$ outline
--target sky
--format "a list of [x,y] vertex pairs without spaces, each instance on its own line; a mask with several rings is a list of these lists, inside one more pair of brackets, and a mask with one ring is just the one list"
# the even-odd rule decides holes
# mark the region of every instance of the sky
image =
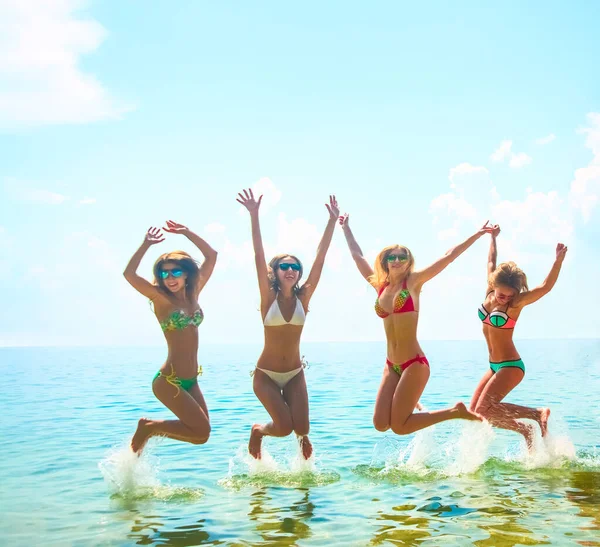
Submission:
[[[159,1],[0,0],[0,295],[4,311],[0,318],[0,346],[88,345],[161,345],[165,342],[147,301],[127,284],[121,272],[149,228],[171,218],[192,228],[220,252],[217,266],[199,301],[206,315],[200,334],[203,343],[260,343],[263,337],[248,215],[235,200],[238,190],[251,187],[265,195],[260,216],[267,255],[292,252],[309,268],[328,217],[324,203],[335,194],[369,260],[392,242],[409,246],[419,269],[474,233],[487,220],[500,224],[499,261],[514,260],[527,274],[531,287],[541,283],[552,265],[558,241],[570,248],[554,291],[522,313],[514,338],[600,338],[597,310],[600,255],[600,44],[598,3],[530,2],[307,2],[303,3]],[[339,228],[328,253],[323,276],[312,299],[303,341],[384,341],[383,324],[373,311],[375,293],[357,272]],[[422,290],[419,334],[421,340],[482,339],[477,309],[485,293],[488,239],[481,239]],[[150,278],[153,260],[168,250],[183,249],[201,257],[183,236],[168,235],[165,242],[150,249],[138,272]]]

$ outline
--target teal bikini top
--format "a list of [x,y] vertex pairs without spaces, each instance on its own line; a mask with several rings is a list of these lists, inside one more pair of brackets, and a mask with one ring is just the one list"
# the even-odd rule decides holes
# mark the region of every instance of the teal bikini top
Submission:
[[176,310],[164,321],[159,323],[163,331],[168,331],[183,330],[189,326],[198,327],[202,322],[204,317],[201,309],[197,309],[193,315],[188,315],[182,310]]

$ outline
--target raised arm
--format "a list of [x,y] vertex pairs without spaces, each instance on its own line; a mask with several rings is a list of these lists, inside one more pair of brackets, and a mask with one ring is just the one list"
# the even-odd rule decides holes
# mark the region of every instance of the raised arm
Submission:
[[137,274],[137,270],[143,257],[149,248],[153,245],[160,243],[164,240],[164,236],[159,228],[151,227],[146,234],[142,244],[130,259],[123,273],[126,280],[139,292],[151,300],[161,296],[160,290],[154,285],[147,280]]
[[166,232],[183,235],[189,239],[200,251],[204,255],[204,260],[200,268],[198,280],[196,288],[196,297],[198,296],[212,275],[217,259],[218,253],[202,238],[183,225],[177,223],[171,220],[166,221],[167,226],[163,228]]
[[482,228],[462,243],[447,251],[444,256],[423,270],[415,272],[410,277],[414,279],[415,286],[421,286],[425,283],[433,278],[440,273],[450,264],[470,247],[476,241],[485,234],[492,233],[494,228],[486,222]]
[[330,195],[329,200],[329,204],[325,204],[329,214],[329,219],[318,247],[316,257],[306,281],[303,286],[304,297],[309,300],[317,286],[321,276],[324,265],[325,258],[330,245],[335,228],[336,222],[339,216],[339,208],[335,196]]
[[494,225],[493,230],[491,233],[491,239],[489,251],[488,255],[487,272],[488,278],[496,270],[497,260],[497,248],[496,239],[500,232],[500,228],[498,225]]
[[347,213],[339,217],[339,222],[342,227],[349,249],[357,267],[362,276],[368,281],[373,274],[373,269],[363,255],[363,253],[353,234],[349,225],[349,214]]
[[557,280],[568,248],[563,243],[558,243],[556,249],[556,257],[553,265],[548,275],[541,285],[529,291],[520,294],[515,301],[513,305],[516,307],[523,307],[536,301],[549,292],[554,286]]
[[251,219],[252,238],[255,256],[255,262],[261,298],[261,307],[263,308],[268,304],[270,293],[270,287],[267,266],[264,251],[259,220],[259,208],[263,197],[262,194],[256,202],[252,190],[250,189],[239,193],[236,200],[240,203],[249,211]]

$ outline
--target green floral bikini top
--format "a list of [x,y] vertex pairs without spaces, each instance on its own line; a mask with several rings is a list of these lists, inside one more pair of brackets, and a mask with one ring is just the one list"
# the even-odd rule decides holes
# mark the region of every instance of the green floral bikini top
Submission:
[[193,315],[188,315],[182,310],[176,310],[164,321],[160,322],[160,325],[163,331],[169,331],[182,330],[190,326],[197,327],[202,323],[204,316],[202,310],[198,308]]

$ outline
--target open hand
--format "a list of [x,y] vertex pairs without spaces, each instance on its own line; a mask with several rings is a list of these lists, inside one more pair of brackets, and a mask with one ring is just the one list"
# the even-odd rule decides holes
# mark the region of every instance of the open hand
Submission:
[[179,234],[185,234],[189,232],[189,229],[185,226],[181,224],[175,222],[171,220],[166,220],[166,227],[163,227],[163,230],[170,233]]
[[564,244],[560,243],[558,243],[556,249],[556,259],[559,260],[564,260],[566,254],[568,249]]
[[349,227],[349,214],[347,213],[342,214],[344,215],[339,216],[338,220],[340,225],[343,229]]
[[260,206],[263,196],[262,194],[257,201],[254,197],[252,189],[244,190],[243,189],[243,193],[238,193],[239,198],[236,198],[236,201],[243,205],[250,213],[257,212]]
[[477,233],[480,235],[489,234],[493,234],[495,227],[490,225],[488,220],[478,231]]
[[338,218],[340,213],[338,204],[335,195],[330,195],[329,200],[329,204],[325,204],[330,216],[330,219],[336,219]]
[[151,245],[161,243],[165,239],[164,235],[159,228],[150,227],[147,232],[145,236],[145,242]]

